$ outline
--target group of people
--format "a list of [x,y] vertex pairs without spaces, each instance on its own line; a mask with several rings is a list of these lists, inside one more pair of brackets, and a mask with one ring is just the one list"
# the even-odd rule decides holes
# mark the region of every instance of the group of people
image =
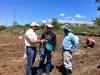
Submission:
[[[49,24],[46,25],[46,31],[42,34],[40,39],[38,39],[38,35],[36,33],[37,28],[38,30],[39,24],[35,22],[32,22],[30,25],[30,29],[27,30],[25,34],[25,49],[27,57],[26,71],[26,75],[32,75],[32,68],[36,57],[37,49],[37,44],[40,44],[39,49],[41,50],[40,57],[39,65],[37,71],[38,75],[42,75],[43,67],[44,62],[46,57],[47,57],[46,68],[45,67],[46,71],[46,74],[49,75],[51,66],[51,62],[52,56],[53,55],[55,51],[56,43],[57,39],[56,38],[56,34],[52,31],[53,25]],[[64,37],[61,45],[62,49],[62,54],[63,64],[66,69],[67,75],[70,75],[72,70],[72,53],[76,51],[77,48],[79,43],[79,39],[78,36],[77,36],[72,33],[71,26],[67,24],[65,25],[64,26],[63,31],[64,33]]]

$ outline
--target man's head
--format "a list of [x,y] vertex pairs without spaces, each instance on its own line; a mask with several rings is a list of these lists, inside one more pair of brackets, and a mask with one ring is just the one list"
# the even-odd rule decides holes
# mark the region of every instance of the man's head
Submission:
[[51,32],[51,31],[53,27],[53,25],[49,24],[46,25],[47,31],[48,33]]
[[71,32],[72,31],[70,25],[69,24],[65,24],[63,30],[65,33]]
[[37,28],[39,27],[39,24],[35,22],[32,22],[30,25],[30,26],[34,31],[38,29]]

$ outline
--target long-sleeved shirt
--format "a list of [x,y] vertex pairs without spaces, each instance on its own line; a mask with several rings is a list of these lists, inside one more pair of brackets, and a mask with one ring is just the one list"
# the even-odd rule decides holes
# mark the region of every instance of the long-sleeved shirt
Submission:
[[79,42],[79,38],[75,35],[73,33],[69,32],[70,33],[66,34],[63,40],[62,45],[63,51],[66,50],[75,51],[78,46]]

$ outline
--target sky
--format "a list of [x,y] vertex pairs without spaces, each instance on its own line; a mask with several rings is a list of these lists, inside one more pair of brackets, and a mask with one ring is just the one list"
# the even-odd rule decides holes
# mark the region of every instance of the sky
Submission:
[[55,18],[61,20],[79,21],[89,22],[96,18],[98,16],[100,16],[100,12],[96,10],[98,4],[94,1],[96,0],[0,0],[0,25],[2,24],[6,25],[11,26],[14,19],[15,17],[15,21],[18,22],[18,23],[23,25],[34,21],[37,22],[45,21],[46,20]]

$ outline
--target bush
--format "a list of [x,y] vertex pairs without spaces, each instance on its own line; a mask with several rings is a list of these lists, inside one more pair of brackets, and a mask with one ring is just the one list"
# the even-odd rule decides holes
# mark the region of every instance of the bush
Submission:
[[6,26],[2,25],[0,25],[0,31],[1,31],[7,28]]

